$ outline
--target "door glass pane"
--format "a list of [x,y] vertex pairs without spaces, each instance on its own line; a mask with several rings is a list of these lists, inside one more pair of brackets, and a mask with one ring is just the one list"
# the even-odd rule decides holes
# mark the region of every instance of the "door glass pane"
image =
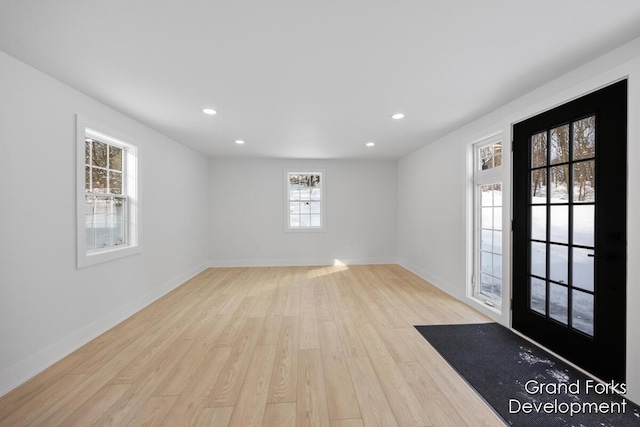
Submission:
[[568,243],[568,225],[569,221],[568,214],[569,210],[568,206],[551,206],[550,209],[551,213],[550,230],[550,239],[552,242],[563,243]]
[[595,187],[594,189],[595,181],[594,175],[595,167],[595,161],[589,161],[579,162],[574,164],[574,174],[573,181],[574,179],[573,199],[574,203],[595,202]]
[[574,160],[576,160],[595,157],[595,116],[593,116],[573,122],[573,138]]
[[546,244],[542,243],[535,242],[531,242],[531,274],[542,277],[546,277]]
[[572,289],[572,327],[589,335],[593,336],[594,332],[594,296],[590,294]]
[[568,247],[564,246],[550,244],[549,246],[550,254],[550,267],[549,278],[560,283],[568,284]]
[[550,168],[550,203],[567,203],[569,199],[568,194],[569,166],[567,165],[563,165]]
[[546,165],[547,157],[547,132],[542,132],[532,136],[531,142],[532,150],[532,161],[531,168],[541,167]]
[[550,163],[555,164],[567,162],[569,161],[569,124],[552,129],[550,132],[551,147],[550,156]]
[[573,243],[577,245],[594,247],[594,205],[585,205],[581,206],[573,206]]
[[532,222],[531,238],[538,240],[546,240],[546,206],[534,206],[531,208]]
[[539,169],[531,172],[531,204],[541,204],[547,202],[546,195],[547,197],[547,173],[545,169]]
[[593,255],[594,251],[591,249],[584,249],[573,247],[573,275],[572,279],[573,281],[572,286],[590,291],[594,291],[594,258],[588,256],[589,254]]
[[549,314],[550,317],[564,324],[568,324],[568,289],[563,286],[552,283],[550,285]]
[[546,314],[546,285],[545,281],[531,276],[530,295],[530,308],[535,311],[542,314]]

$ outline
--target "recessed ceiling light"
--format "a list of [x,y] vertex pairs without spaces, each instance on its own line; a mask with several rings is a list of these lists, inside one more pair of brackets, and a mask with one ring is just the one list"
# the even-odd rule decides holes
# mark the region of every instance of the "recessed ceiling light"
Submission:
[[235,143],[241,145],[245,143],[245,141],[241,140],[235,140]]
[[404,118],[406,116],[402,113],[396,113],[396,114],[391,115],[392,119],[397,120]]
[[216,110],[208,108],[202,109],[203,113],[210,115],[214,115],[217,114]]
[[371,147],[375,146],[375,143],[374,142],[368,142],[365,144],[367,147]]

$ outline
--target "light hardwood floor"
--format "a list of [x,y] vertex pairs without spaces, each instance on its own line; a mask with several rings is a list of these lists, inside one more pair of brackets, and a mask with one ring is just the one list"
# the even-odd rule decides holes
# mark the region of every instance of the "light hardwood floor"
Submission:
[[368,426],[503,426],[501,420],[414,329],[412,325],[485,322],[490,320],[397,265],[361,266],[209,269],[83,347],[0,399],[0,426],[104,426],[316,426],[347,427]]

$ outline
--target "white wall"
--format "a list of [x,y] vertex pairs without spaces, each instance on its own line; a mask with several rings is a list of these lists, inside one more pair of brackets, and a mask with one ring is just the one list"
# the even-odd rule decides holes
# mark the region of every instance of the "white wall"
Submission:
[[[0,396],[4,393],[99,334],[110,328],[205,267],[208,261],[208,166],[207,159],[24,64],[0,52]],[[75,178],[75,113],[117,129],[139,142],[141,254],[80,270],[76,269]]]
[[[396,261],[396,161],[321,160],[212,159],[210,163],[210,184],[211,216],[210,249],[212,265],[299,265],[332,264],[337,259],[345,263],[387,263]],[[289,168],[326,168],[326,231],[317,233],[300,233],[284,232],[284,169]]]
[[[471,144],[496,131],[502,131],[507,154],[510,150],[511,124],[553,107],[622,78],[629,76],[628,203],[627,368],[628,398],[640,403],[640,311],[637,307],[640,301],[640,225],[636,219],[640,217],[640,125],[637,119],[640,114],[640,38],[520,98],[405,157],[398,162],[398,256],[401,264],[457,297],[490,315],[503,324],[510,325],[509,310],[502,310],[502,315],[497,315],[467,298],[468,269],[466,243],[468,239],[467,215],[469,204],[468,156]],[[505,185],[510,182],[510,163],[507,157],[504,175]],[[508,284],[504,292],[505,302],[511,297]],[[505,262],[504,277],[509,277],[509,262]],[[508,229],[509,218],[505,218],[504,229]],[[509,259],[510,254],[507,250],[504,258]]]

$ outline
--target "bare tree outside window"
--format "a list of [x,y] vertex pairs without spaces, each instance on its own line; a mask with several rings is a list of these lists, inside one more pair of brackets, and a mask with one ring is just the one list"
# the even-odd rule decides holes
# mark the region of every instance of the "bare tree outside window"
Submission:
[[595,156],[595,115],[586,118],[553,128],[548,131],[541,132],[531,137],[531,191],[532,197],[547,197],[547,176],[550,184],[551,198],[557,202],[565,202],[569,200],[571,187],[574,202],[594,202]]
[[595,116],[591,116],[587,118],[573,122],[573,158],[576,163],[574,163],[574,202],[590,202],[594,201],[595,169],[595,151],[595,145],[596,141],[595,134]]
[[85,140],[85,198],[86,250],[93,250],[121,246],[126,244],[126,202],[127,198],[123,193],[123,149],[87,136]]
[[318,229],[322,228],[322,174],[310,172],[308,173],[288,173],[288,229]]
[[503,142],[499,141],[480,148],[480,169],[483,170],[491,169],[502,165],[502,143]]

